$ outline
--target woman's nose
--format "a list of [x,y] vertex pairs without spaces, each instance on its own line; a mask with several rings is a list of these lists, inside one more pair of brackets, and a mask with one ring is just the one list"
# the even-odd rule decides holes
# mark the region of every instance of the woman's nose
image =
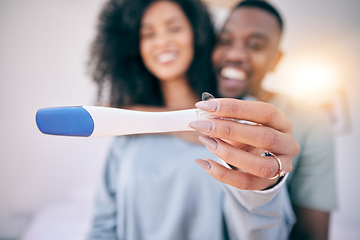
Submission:
[[170,34],[165,32],[160,32],[162,33],[157,34],[155,41],[156,46],[166,46],[170,44],[171,42],[171,38]]

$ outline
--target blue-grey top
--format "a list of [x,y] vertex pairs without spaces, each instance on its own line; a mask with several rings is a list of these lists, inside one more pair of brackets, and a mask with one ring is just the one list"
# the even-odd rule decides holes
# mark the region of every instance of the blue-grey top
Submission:
[[205,239],[209,240],[232,239],[286,239],[294,222],[294,218],[286,188],[281,184],[269,191],[248,191],[236,189],[215,180],[194,162],[194,158],[209,158],[216,160],[216,156],[209,152],[204,146],[187,142],[171,134],[157,134],[153,135],[124,136],[115,138],[107,159],[101,183],[96,199],[93,224],[87,239],[115,239],[138,240],[144,239],[163,240]]

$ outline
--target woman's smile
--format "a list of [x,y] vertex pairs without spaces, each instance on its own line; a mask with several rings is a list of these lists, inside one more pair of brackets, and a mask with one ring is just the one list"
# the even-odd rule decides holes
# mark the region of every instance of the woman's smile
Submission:
[[160,64],[170,64],[174,62],[178,59],[178,54],[174,51],[170,51],[172,52],[164,52],[159,54],[155,56],[155,61]]

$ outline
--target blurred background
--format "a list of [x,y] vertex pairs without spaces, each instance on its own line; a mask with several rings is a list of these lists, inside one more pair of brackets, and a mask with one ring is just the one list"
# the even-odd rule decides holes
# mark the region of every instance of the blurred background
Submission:
[[[26,0],[0,0],[0,197],[0,239],[56,239],[81,239],[87,228],[91,213],[92,195],[99,178],[110,138],[78,138],[47,136],[40,134],[35,123],[35,115],[38,108],[75,105],[94,105],[96,88],[85,71],[89,45],[94,36],[97,16],[104,0]],[[358,12],[360,8],[360,2],[356,0],[339,1],[335,0],[272,0],[273,4],[278,7],[285,20],[285,30],[282,45],[285,51],[285,56],[276,73],[265,81],[264,86],[272,90],[286,93],[300,101],[309,101],[313,104],[328,108],[333,117],[336,137],[337,178],[339,198],[339,208],[333,215],[331,225],[331,239],[360,239],[360,211],[358,205],[360,201],[360,190],[357,186],[360,163],[356,156],[359,148],[360,126],[360,93],[360,16]],[[234,1],[207,1],[219,27],[227,13],[227,7],[232,5]]]

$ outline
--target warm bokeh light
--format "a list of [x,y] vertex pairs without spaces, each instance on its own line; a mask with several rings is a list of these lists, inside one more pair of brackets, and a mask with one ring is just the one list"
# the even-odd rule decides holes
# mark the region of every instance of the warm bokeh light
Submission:
[[327,109],[331,115],[336,133],[345,133],[349,131],[351,127],[346,90],[347,80],[350,74],[347,67],[352,57],[343,57],[344,61],[337,60],[329,54],[313,51],[312,54],[294,54],[291,58],[285,59],[284,64],[273,74],[268,77],[264,83],[264,87],[269,90],[282,93],[302,104],[323,108]]
[[331,103],[335,95],[340,91],[342,91],[343,86],[342,77],[343,76],[341,64],[337,63],[337,61],[332,61],[331,57],[320,54],[307,54],[303,55],[295,54],[290,58],[285,60],[283,65],[281,65],[277,72],[264,83],[264,87],[287,95],[295,100],[309,103],[318,106],[322,106]]
[[329,61],[318,59],[306,60],[304,59],[294,63],[288,70],[289,78],[290,79],[288,83],[291,90],[291,96],[297,99],[307,99],[318,104],[323,104],[331,100],[334,93],[338,90],[340,86],[338,69],[336,68],[335,64],[330,63]]

